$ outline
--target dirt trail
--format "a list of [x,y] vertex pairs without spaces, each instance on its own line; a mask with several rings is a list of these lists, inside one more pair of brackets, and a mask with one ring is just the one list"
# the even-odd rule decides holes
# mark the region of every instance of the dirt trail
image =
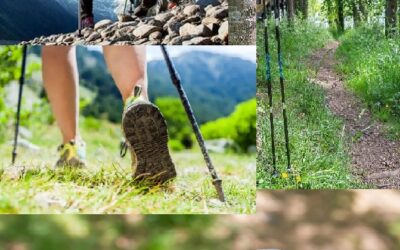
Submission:
[[371,184],[379,188],[400,188],[400,142],[391,141],[384,134],[382,124],[372,119],[371,114],[367,107],[350,91],[345,88],[344,83],[340,76],[335,71],[335,65],[338,63],[334,56],[340,42],[334,41],[329,43],[323,48],[315,53],[311,58],[313,66],[316,67],[317,73],[315,83],[320,85],[326,90],[326,102],[330,110],[336,115],[343,119],[344,124],[342,136],[345,136],[351,147],[352,171],[366,183]]

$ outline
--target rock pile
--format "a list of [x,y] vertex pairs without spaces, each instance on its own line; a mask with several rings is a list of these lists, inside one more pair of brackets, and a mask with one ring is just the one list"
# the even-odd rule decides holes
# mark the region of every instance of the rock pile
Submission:
[[171,45],[224,45],[228,44],[228,2],[225,0],[220,0],[224,2],[215,2],[204,7],[204,5],[191,3],[177,6],[171,10],[166,11],[153,16],[140,18],[135,16],[128,16],[120,17],[119,21],[115,22],[108,20],[102,20],[95,24],[94,29],[86,28],[81,31],[81,37],[77,32],[66,34],[53,35],[46,37],[42,36],[20,44],[33,45],[124,45],[130,44],[137,45],[141,44],[148,45],[166,44]]

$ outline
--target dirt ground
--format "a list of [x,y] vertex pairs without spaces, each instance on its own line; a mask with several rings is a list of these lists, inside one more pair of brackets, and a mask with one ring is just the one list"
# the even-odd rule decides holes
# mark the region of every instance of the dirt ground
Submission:
[[392,190],[361,190],[347,191],[343,190],[307,191],[259,191],[257,197],[257,214],[252,216],[239,215],[221,219],[223,224],[238,227],[234,250],[260,249],[303,250],[334,250],[338,249],[359,250],[379,250],[399,249],[400,221],[400,192]]
[[313,65],[317,71],[317,75],[313,82],[322,86],[326,92],[326,103],[330,110],[336,115],[343,119],[344,125],[341,137],[345,136],[350,145],[351,150],[352,164],[354,174],[358,176],[366,183],[379,188],[400,188],[400,141],[390,141],[384,134],[382,124],[371,118],[371,114],[367,107],[350,91],[346,89],[340,75],[335,72],[335,67],[338,62],[334,56],[339,44],[336,40],[329,43],[323,48],[315,53],[311,59]]

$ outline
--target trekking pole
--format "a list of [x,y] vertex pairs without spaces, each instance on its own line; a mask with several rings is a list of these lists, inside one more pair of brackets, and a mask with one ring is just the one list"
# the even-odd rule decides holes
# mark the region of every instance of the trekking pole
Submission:
[[290,158],[289,137],[288,132],[288,123],[286,111],[285,96],[284,81],[283,70],[283,66],[281,50],[280,31],[280,21],[279,4],[279,0],[275,0],[274,13],[275,11],[275,30],[277,43],[278,61],[279,66],[280,82],[281,99],[283,111],[284,128],[285,142],[286,151],[287,163],[287,171],[290,172],[292,171],[291,163]]
[[12,155],[12,165],[14,165],[16,159],[17,153],[17,148],[20,120],[20,115],[22,98],[23,88],[25,80],[26,56],[27,58],[27,46],[23,45],[22,51],[23,53],[22,57],[21,74],[19,80],[19,89],[18,100],[16,117],[15,128],[14,141]]
[[81,4],[81,0],[76,1],[78,2],[78,36],[81,37],[82,35],[81,30],[82,26],[81,21],[81,13],[82,9],[80,8],[82,8]]
[[278,172],[276,166],[275,140],[274,126],[273,105],[272,91],[271,70],[270,61],[271,59],[269,49],[268,26],[268,20],[265,3],[265,0],[263,0],[264,18],[264,43],[265,49],[266,71],[266,78],[268,97],[269,116],[270,120],[271,145],[272,159],[272,163],[273,171],[272,175],[273,177],[277,177],[278,176]]
[[217,192],[220,201],[225,202],[225,198],[222,186],[222,180],[218,176],[216,171],[213,165],[207,149],[205,145],[204,140],[196,120],[190,104],[184,89],[183,88],[180,77],[177,72],[175,67],[164,45],[161,45],[161,49],[164,57],[173,83],[177,89],[181,100],[190,121],[196,137],[200,147],[205,161],[212,178],[212,182]]

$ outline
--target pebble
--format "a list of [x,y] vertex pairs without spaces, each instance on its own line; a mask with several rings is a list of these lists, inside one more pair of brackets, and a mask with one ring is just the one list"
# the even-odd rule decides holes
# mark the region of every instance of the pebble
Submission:
[[228,6],[216,0],[193,1],[179,6],[153,16],[144,17],[128,16],[118,16],[118,21],[114,21],[107,19],[102,20],[96,23],[94,29],[88,28],[81,30],[82,36],[79,36],[77,31],[67,34],[56,34],[45,37],[46,36],[37,37],[30,41],[24,41],[19,44],[24,45],[102,45],[104,46],[114,44],[118,45],[137,44],[143,44],[154,45],[158,44],[185,45],[207,44],[224,45],[228,44]]

